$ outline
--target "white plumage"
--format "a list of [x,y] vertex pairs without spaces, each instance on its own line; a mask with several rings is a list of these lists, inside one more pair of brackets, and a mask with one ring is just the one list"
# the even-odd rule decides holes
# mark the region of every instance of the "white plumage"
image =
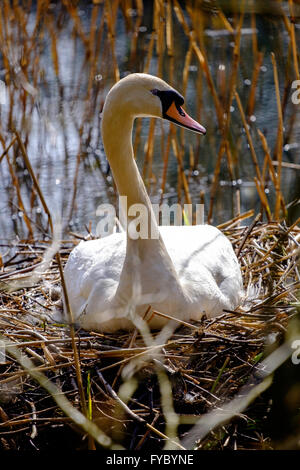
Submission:
[[[132,280],[138,284],[145,281],[145,273],[148,273],[147,286],[143,285],[142,295],[132,300],[137,303],[137,311],[142,315],[150,303],[153,309],[184,320],[199,319],[204,312],[209,316],[218,316],[224,308],[233,310],[241,301],[241,278],[239,266],[230,243],[224,235],[214,227],[207,225],[202,226],[160,227],[162,238],[178,275],[179,281],[185,293],[184,297],[174,286],[168,284],[156,261],[156,256],[146,261],[137,260],[135,265],[136,275]],[[72,311],[77,319],[81,315],[81,326],[90,329],[98,329],[106,331],[114,331],[119,328],[130,329],[133,325],[125,318],[116,318],[126,312],[126,306],[130,301],[130,290],[117,300],[115,296],[118,287],[125,258],[126,246],[126,232],[114,234],[102,239],[80,243],[71,253],[65,271]],[[166,322],[163,318],[157,316],[152,319],[152,327],[159,328]],[[105,315],[113,315],[111,309],[115,310],[115,317],[108,322]],[[139,273],[144,270],[144,277]]]
[[[184,320],[199,319],[204,312],[208,316],[218,316],[224,309],[235,309],[239,304],[243,296],[241,272],[231,244],[227,238],[215,227],[207,225],[196,226],[167,226],[159,227],[160,236],[156,239],[131,239],[126,232],[113,234],[105,238],[80,243],[70,254],[64,273],[70,304],[74,317],[83,328],[104,331],[115,331],[119,329],[132,329],[134,325],[134,312],[142,316],[151,304],[152,309]],[[102,134],[105,150],[120,194],[128,197],[129,204],[141,203],[147,206],[152,224],[154,220],[150,202],[133,157],[131,138],[133,121],[136,116],[146,115],[162,117],[162,107],[159,97],[149,92],[153,89],[174,90],[157,77],[143,74],[132,74],[119,82],[111,89],[105,104],[102,121]],[[154,315],[150,323],[151,328],[160,328],[167,322],[165,318]]]

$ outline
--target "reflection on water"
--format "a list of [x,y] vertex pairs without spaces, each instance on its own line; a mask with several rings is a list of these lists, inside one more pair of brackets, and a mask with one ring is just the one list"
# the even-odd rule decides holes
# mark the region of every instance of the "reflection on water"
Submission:
[[[1,46],[0,75],[1,154],[11,141],[14,127],[20,132],[51,213],[62,216],[66,237],[69,231],[84,232],[89,223],[93,231],[97,224],[96,207],[103,202],[115,202],[115,191],[101,143],[100,127],[101,111],[106,94],[119,73],[121,77],[130,72],[148,71],[160,75],[185,95],[187,110],[207,128],[207,135],[203,137],[177,130],[184,170],[193,202],[198,204],[203,191],[207,211],[211,193],[212,182],[221,140],[221,134],[213,98],[196,55],[191,49],[190,40],[176,14],[173,2],[168,3],[171,7],[168,18],[160,17],[161,23],[172,24],[172,35],[153,36],[153,2],[144,2],[143,13],[137,8],[126,11],[113,2],[109,8],[101,2],[88,5],[81,1],[76,11],[56,3],[45,2],[46,8],[39,11],[35,2],[20,18],[20,12],[1,12],[5,38]],[[278,7],[270,12],[257,10],[256,14],[246,13],[241,30],[240,60],[236,85],[245,110],[249,111],[251,90],[256,79],[255,102],[248,121],[260,168],[264,172],[265,155],[257,131],[261,130],[266,137],[272,158],[276,159],[274,151],[277,137],[278,119],[271,51],[276,55],[285,124],[283,162],[299,164],[300,121],[298,107],[291,102],[291,84],[294,78],[290,37]],[[222,223],[236,214],[237,187],[240,191],[241,213],[253,208],[260,210],[260,201],[253,178],[255,173],[250,150],[235,99],[230,107],[231,119],[229,140],[233,165],[230,172],[226,155],[222,159],[213,215],[213,223]],[[1,160],[0,207],[0,238],[28,235],[28,228],[24,222],[24,210],[41,237],[46,228],[44,213],[18,148],[14,146]],[[153,202],[184,202],[184,194],[174,150],[170,145],[166,183],[162,191],[164,164],[162,157],[166,148],[170,124],[159,122],[155,124],[153,154],[150,146],[151,121],[143,118],[141,127],[137,126],[135,144],[137,160]],[[196,38],[200,49],[205,53],[220,102],[226,107],[233,68],[233,52],[236,38],[213,9],[196,7],[194,12],[188,2],[183,10],[184,23],[192,29],[191,15],[197,15]],[[282,189],[286,203],[299,197],[299,169],[282,166]],[[237,24],[240,16],[228,9],[229,2],[223,2],[228,26]],[[274,203],[273,183],[266,178],[266,191],[272,207]],[[296,20],[295,33],[299,40],[299,26]],[[291,217],[299,213],[296,205]],[[256,68],[259,51],[261,63]],[[158,25],[155,34],[161,34]]]

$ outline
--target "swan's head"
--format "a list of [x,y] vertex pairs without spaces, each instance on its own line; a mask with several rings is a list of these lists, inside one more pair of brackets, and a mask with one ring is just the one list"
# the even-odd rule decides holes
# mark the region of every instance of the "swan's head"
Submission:
[[182,107],[184,103],[184,97],[165,82],[159,78],[148,74],[135,73],[127,76],[114,85],[107,96],[104,110],[108,108],[113,112],[120,114],[124,112],[134,118],[148,116],[162,118],[171,121],[180,126],[184,127],[201,134],[205,134],[206,130],[203,126],[189,116]]

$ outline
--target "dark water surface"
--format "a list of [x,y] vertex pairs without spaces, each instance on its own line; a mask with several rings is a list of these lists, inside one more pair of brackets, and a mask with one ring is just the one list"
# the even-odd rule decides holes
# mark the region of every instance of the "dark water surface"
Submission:
[[[7,27],[7,42],[2,43],[0,54],[0,78],[2,82],[0,112],[0,132],[5,145],[9,144],[13,136],[12,125],[18,130],[26,144],[26,149],[51,213],[62,218],[65,236],[71,231],[85,232],[85,226],[90,224],[93,231],[97,224],[96,208],[103,202],[115,202],[115,191],[101,143],[100,127],[101,109],[107,92],[115,80],[114,57],[108,28],[103,18],[105,11],[102,3],[97,7],[96,36],[99,40],[94,58],[87,57],[85,44],[78,31],[89,38],[94,7],[91,3],[82,1],[77,8],[80,29],[70,13],[58,2],[51,3],[44,20],[36,27],[36,3],[26,13],[26,35],[17,20],[12,18]],[[258,7],[254,13],[245,13],[241,34],[240,60],[237,77],[237,89],[246,110],[256,62],[253,49],[256,40],[258,50],[263,53],[255,94],[256,101],[252,116],[248,116],[250,129],[261,170],[263,169],[264,155],[257,128],[266,135],[272,158],[277,137],[278,117],[271,52],[276,54],[281,97],[287,101],[284,110],[284,133],[283,162],[300,164],[300,123],[299,106],[292,103],[291,83],[295,78],[290,47],[290,37],[282,17],[282,12],[275,9],[273,2],[257,2],[256,6],[266,5],[262,12]],[[189,74],[185,96],[187,111],[207,128],[207,135],[201,138],[185,130],[183,146],[183,162],[193,202],[200,203],[200,193],[204,192],[206,213],[209,203],[213,176],[221,139],[214,103],[205,76],[194,53],[188,66]],[[228,171],[227,159],[223,158],[213,214],[213,224],[222,223],[235,215],[236,188],[240,189],[241,213],[253,208],[260,210],[260,202],[253,179],[255,172],[248,143],[235,99],[233,99],[231,109],[230,141],[233,160],[233,182]],[[153,27],[153,2],[144,2],[143,16],[139,19],[137,8],[125,13],[118,7],[115,26],[115,58],[118,64],[121,77],[130,72],[144,71]],[[211,74],[221,101],[226,100],[232,69],[234,37],[206,1],[201,7],[201,45],[205,50]],[[28,233],[7,159],[3,157],[0,167],[0,239],[26,237]],[[168,56],[167,45],[162,43],[164,60],[160,63],[156,46],[150,63],[149,72],[156,75],[160,66],[162,77],[182,93],[184,66],[189,48],[189,40],[172,9],[174,57]],[[9,152],[10,162],[17,178],[23,203],[37,235],[45,236],[46,226],[44,212],[39,200],[32,192],[32,182],[19,151],[16,147]],[[152,169],[147,166],[144,175],[153,203],[160,200],[163,163],[160,149],[165,148],[169,125],[156,122]],[[287,204],[299,198],[299,169],[283,166],[281,186]],[[178,166],[172,147],[169,156],[167,179],[163,200],[172,204],[178,200]],[[143,118],[139,143],[136,147],[138,165],[143,173],[150,119]],[[233,26],[238,20],[238,14],[233,10],[234,2],[223,2],[226,17]],[[181,3],[187,24],[191,27],[190,18],[192,3]],[[274,190],[271,182],[265,187],[272,208],[274,204]],[[289,216],[294,220],[300,213],[296,204],[290,210]],[[300,24],[295,19],[295,30],[297,45],[300,37]],[[30,96],[25,106],[21,99],[25,88]],[[9,57],[11,73],[8,77],[4,54]],[[28,54],[28,64],[24,66],[24,53]],[[132,46],[137,33],[136,49]],[[30,40],[36,29],[36,40]],[[191,162],[191,147],[194,157]],[[289,13],[283,4],[287,17]],[[178,139],[183,135],[178,131]]]

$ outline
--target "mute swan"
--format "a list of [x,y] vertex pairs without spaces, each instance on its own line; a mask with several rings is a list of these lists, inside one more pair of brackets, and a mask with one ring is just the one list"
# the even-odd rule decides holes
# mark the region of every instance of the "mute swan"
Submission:
[[[235,309],[242,299],[242,280],[239,265],[230,242],[217,228],[208,225],[186,226],[157,226],[151,204],[134,158],[132,144],[132,134],[134,118],[144,116],[163,118],[201,134],[205,134],[205,129],[190,117],[181,107],[184,102],[183,97],[165,82],[154,76],[136,73],[128,75],[113,86],[107,96],[102,113],[102,137],[105,150],[119,194],[127,197],[128,208],[138,203],[146,207],[149,220],[157,230],[157,237],[145,239],[132,239],[128,232],[114,233],[104,238],[80,243],[70,254],[64,272],[65,280],[70,304],[74,318],[83,328],[111,332],[121,329],[134,329],[134,318],[129,316],[130,304],[137,314],[143,315],[150,304],[152,309],[183,320],[200,319],[203,313],[213,317],[219,315],[223,309]],[[167,322],[166,318],[154,315],[150,323],[150,328],[160,328]],[[127,223],[133,218],[127,214]]]

